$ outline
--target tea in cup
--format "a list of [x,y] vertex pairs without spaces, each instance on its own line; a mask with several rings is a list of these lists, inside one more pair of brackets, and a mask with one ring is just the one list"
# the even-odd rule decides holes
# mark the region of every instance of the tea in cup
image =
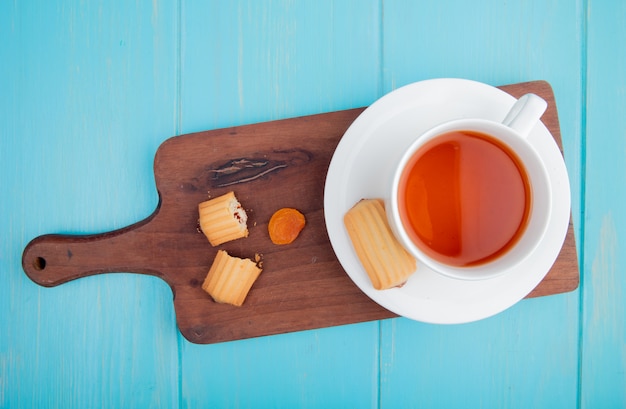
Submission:
[[547,106],[543,99],[533,94],[527,94],[517,101],[501,123],[477,118],[452,120],[434,127],[417,138],[403,154],[394,172],[386,207],[390,226],[401,244],[416,258],[434,271],[453,278],[473,280],[490,278],[509,271],[530,256],[542,238],[548,225],[551,199],[550,181],[545,165],[528,138]]

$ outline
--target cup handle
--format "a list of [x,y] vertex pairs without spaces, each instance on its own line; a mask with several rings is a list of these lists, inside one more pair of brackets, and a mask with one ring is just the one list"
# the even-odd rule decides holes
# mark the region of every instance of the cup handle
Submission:
[[526,137],[528,136],[547,108],[547,102],[542,98],[535,94],[530,93],[524,95],[517,100],[508,113],[502,122],[502,123],[518,132],[521,136]]

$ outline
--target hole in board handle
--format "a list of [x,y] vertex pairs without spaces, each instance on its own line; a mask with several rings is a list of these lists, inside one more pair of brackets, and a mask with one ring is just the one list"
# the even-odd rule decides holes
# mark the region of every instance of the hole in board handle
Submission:
[[41,257],[36,257],[33,262],[33,267],[38,271],[40,271],[44,270],[46,266],[46,262],[45,258]]

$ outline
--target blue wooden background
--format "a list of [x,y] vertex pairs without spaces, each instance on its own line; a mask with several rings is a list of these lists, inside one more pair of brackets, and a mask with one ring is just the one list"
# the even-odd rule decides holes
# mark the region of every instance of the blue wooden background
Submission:
[[[0,0],[0,408],[286,407],[425,408],[626,408],[626,2],[604,0],[434,1],[368,0],[246,1],[142,0]],[[120,273],[86,278],[48,289],[33,284],[21,270],[21,252],[30,239],[45,233],[97,233],[123,227],[150,215],[158,202],[151,166],[156,148],[168,137],[189,132],[364,106],[405,83],[436,77],[462,77],[497,85],[540,79],[552,83],[560,116],[566,163],[571,178],[573,215],[581,269],[581,285],[575,292],[527,300],[494,317],[470,324],[450,326],[429,325],[400,318],[212,345],[191,345],[177,331],[170,288],[157,278]]]

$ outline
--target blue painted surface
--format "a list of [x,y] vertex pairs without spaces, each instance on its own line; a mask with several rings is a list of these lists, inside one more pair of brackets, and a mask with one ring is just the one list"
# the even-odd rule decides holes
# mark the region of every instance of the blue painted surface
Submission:
[[[626,146],[626,95],[625,4],[597,0],[501,2],[421,1],[208,1],[96,2],[0,1],[0,327],[0,407],[109,407],[465,407],[608,408],[626,407],[626,277],[625,270]],[[34,285],[21,270],[21,252],[30,239],[49,232],[96,233],[120,228],[148,216],[158,204],[151,164],[159,143],[176,134],[368,105],[384,94],[404,84],[428,78],[451,76],[468,78],[498,85],[545,78],[553,86],[559,111],[566,162],[572,184],[572,209],[581,265],[581,286],[575,292],[523,301],[493,318],[457,326],[440,326],[395,319],[210,345],[191,345],[177,332],[170,288],[157,278],[123,274],[89,277],[49,289]]]

